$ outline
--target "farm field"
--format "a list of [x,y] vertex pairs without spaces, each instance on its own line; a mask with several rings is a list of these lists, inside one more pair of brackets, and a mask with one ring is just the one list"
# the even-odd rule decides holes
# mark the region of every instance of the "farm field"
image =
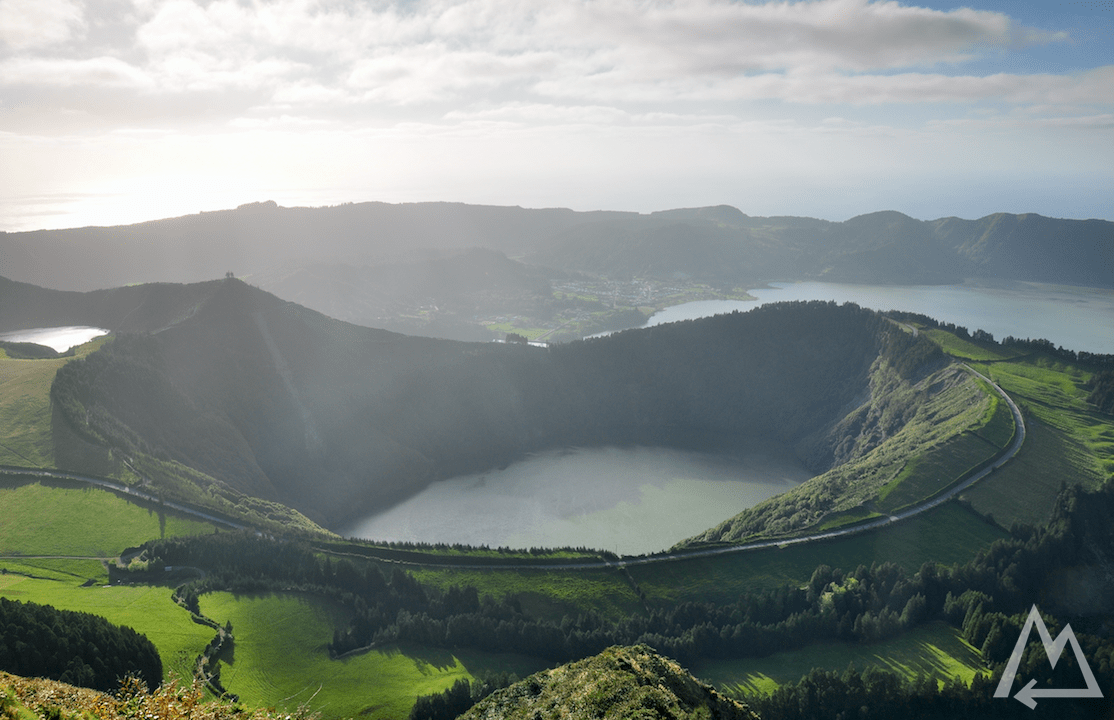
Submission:
[[326,599],[298,593],[238,595],[222,592],[201,596],[201,611],[221,624],[231,621],[235,640],[233,654],[222,656],[222,681],[229,691],[238,694],[246,705],[291,710],[305,703],[326,718],[406,718],[417,696],[444,691],[457,680],[487,673],[512,672],[523,677],[546,666],[530,658],[465,651],[457,653],[408,645],[393,645],[335,660],[330,659],[326,646],[345,619],[344,610]]
[[917,628],[893,639],[869,645],[858,645],[847,643],[827,643],[753,659],[722,661],[703,661],[690,668],[693,674],[724,690],[733,690],[744,694],[771,693],[783,684],[796,681],[815,668],[842,673],[852,664],[860,673],[871,666],[892,672],[907,680],[913,680],[923,677],[934,677],[941,686],[953,677],[969,685],[976,674],[989,674],[982,663],[981,654],[963,639],[960,631],[942,622],[937,621]]
[[0,555],[67,555],[97,557],[115,557],[124,549],[157,538],[211,533],[215,529],[212,524],[140,507],[106,490],[75,484],[69,487],[32,481],[11,481],[0,477]]

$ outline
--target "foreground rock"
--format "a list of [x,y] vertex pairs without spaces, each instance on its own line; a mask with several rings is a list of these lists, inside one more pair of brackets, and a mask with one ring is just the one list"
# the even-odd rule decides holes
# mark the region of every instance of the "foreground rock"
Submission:
[[659,655],[645,645],[630,647],[613,647],[596,656],[536,674],[486,698],[462,716],[461,720],[485,720],[522,718],[533,720],[547,720],[561,718],[628,718],[653,719],[712,718],[730,720],[757,720],[758,716],[743,704],[720,695],[711,687],[697,680],[675,662]]

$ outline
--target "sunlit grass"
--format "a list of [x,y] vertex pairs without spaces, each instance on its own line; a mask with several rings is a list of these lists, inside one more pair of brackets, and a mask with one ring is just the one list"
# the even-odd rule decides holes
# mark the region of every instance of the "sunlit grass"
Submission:
[[415,568],[408,570],[421,582],[444,590],[454,585],[474,585],[482,596],[489,596],[498,599],[517,599],[529,614],[558,619],[563,615],[593,610],[614,619],[644,610],[629,581],[622,572],[614,570],[543,570],[505,569],[479,570]]
[[408,645],[393,645],[335,660],[330,658],[326,649],[335,629],[345,625],[348,616],[342,607],[324,598],[294,593],[242,595],[221,592],[201,597],[201,612],[221,623],[231,621],[235,640],[232,656],[222,656],[222,681],[229,691],[238,694],[245,705],[291,710],[304,702],[327,718],[406,718],[417,696],[441,692],[460,679],[472,679],[477,673],[510,671],[523,677],[543,667],[542,663],[520,656],[448,651]]
[[[11,359],[4,354],[0,361],[0,464],[25,467],[52,467],[54,463],[54,444],[51,428],[50,386],[58,369],[74,358],[40,359],[35,360]],[[79,346],[75,352],[75,357],[83,357],[100,348],[108,339],[106,335]]]
[[192,677],[192,662],[215,635],[213,629],[193,623],[188,612],[174,603],[171,598],[171,588],[163,586],[105,586],[98,584],[83,588],[81,578],[70,577],[67,573],[47,571],[42,568],[32,569],[32,574],[40,577],[31,578],[14,573],[27,571],[27,565],[0,559],[0,568],[8,568],[10,572],[0,575],[0,596],[16,600],[33,602],[67,610],[85,612],[103,617],[115,624],[127,626],[148,637],[158,650],[164,666],[164,675],[173,670],[180,677]]
[[928,561],[950,564],[967,562],[997,539],[1006,538],[1008,534],[984,521],[979,515],[956,503],[947,503],[899,524],[878,530],[831,540],[664,563],[630,567],[629,571],[651,605],[684,602],[735,602],[743,592],[772,589],[787,585],[800,586],[807,582],[820,564],[851,571],[862,564],[894,562],[912,574]]
[[894,673],[908,681],[926,677],[935,678],[941,686],[952,678],[958,678],[969,685],[976,674],[988,675],[989,671],[983,666],[980,653],[962,638],[960,631],[942,622],[932,622],[893,639],[869,645],[846,643],[824,643],[760,658],[725,661],[700,661],[690,668],[693,674],[722,688],[737,690],[747,694],[769,694],[784,684],[797,681],[815,668],[843,673],[851,664],[860,672],[871,666]]
[[175,536],[213,533],[213,524],[184,518],[174,513],[159,513],[152,509],[140,507],[106,490],[90,487],[63,487],[47,486],[34,481],[21,484],[0,485],[0,554],[47,555],[71,555],[95,557],[114,557],[127,547],[137,546],[148,540]]

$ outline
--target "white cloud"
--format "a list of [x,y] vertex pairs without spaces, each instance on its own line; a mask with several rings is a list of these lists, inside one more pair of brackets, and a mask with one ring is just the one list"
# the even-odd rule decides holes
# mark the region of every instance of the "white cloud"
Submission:
[[59,44],[69,40],[75,35],[75,29],[83,24],[83,14],[80,6],[70,0],[0,0],[0,46],[16,51]]
[[64,59],[45,59],[20,57],[0,61],[0,85],[47,88],[54,87],[92,87],[148,89],[155,85],[144,71],[116,58],[108,57],[96,57],[78,60]]

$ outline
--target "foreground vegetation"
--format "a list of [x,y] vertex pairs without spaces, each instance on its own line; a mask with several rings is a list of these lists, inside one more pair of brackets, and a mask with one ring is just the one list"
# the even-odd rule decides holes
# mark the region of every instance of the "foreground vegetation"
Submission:
[[[0,558],[0,596],[92,612],[148,635],[158,650],[165,672],[190,676],[215,629],[199,624],[189,611],[210,616],[234,638],[215,659],[225,688],[250,706],[272,705],[291,712],[304,700],[327,716],[402,717],[420,694],[433,694],[498,673],[524,676],[539,668],[604,652],[609,645],[642,643],[705,671],[720,684],[751,696],[767,718],[808,717],[809,699],[826,692],[848,717],[863,717],[860,711],[936,718],[978,707],[984,716],[1009,716],[1017,702],[984,703],[1029,606],[1039,600],[1055,633],[1070,619],[1107,694],[1114,689],[1109,631],[1094,619],[1109,617],[1114,589],[1103,583],[1104,561],[1114,550],[1106,519],[1114,510],[1111,418],[1089,403],[1095,373],[1088,360],[1015,344],[1000,344],[934,327],[928,334],[1001,384],[1024,407],[1030,438],[1019,457],[965,493],[965,504],[950,503],[892,528],[827,542],[628,568],[575,571],[514,567],[594,557],[584,549],[552,553],[422,547],[377,547],[298,532],[274,537],[228,532],[133,506],[106,492],[21,481],[0,490],[0,552],[80,555],[74,559]],[[937,453],[906,463],[864,514],[827,517],[827,528],[906,505],[934,491],[927,480],[977,465],[1009,443],[1013,430],[1007,408],[983,384],[954,367],[944,375],[910,373],[948,386],[923,404],[905,402],[918,391],[894,367],[874,379],[891,384],[865,407],[864,426],[883,429],[908,406],[931,415],[896,421],[894,434],[942,427]],[[151,539],[123,577],[141,585],[101,588],[108,575],[100,561],[143,539]],[[1070,684],[1070,679],[1033,659],[1022,669],[1026,677]],[[1065,717],[1092,717],[1095,704],[1060,704]],[[173,460],[141,453],[142,460],[196,473]],[[630,698],[616,687],[611,698],[618,704]],[[840,673],[853,657],[860,671]],[[489,563],[488,569],[443,566]]]
[[152,692],[135,679],[125,679],[113,695],[50,680],[25,678],[0,671],[0,718],[7,720],[60,720],[64,718],[80,718],[92,720],[316,720],[316,716],[302,707],[292,713],[269,710],[247,710],[241,706],[207,702],[201,682],[180,682],[175,678]]

